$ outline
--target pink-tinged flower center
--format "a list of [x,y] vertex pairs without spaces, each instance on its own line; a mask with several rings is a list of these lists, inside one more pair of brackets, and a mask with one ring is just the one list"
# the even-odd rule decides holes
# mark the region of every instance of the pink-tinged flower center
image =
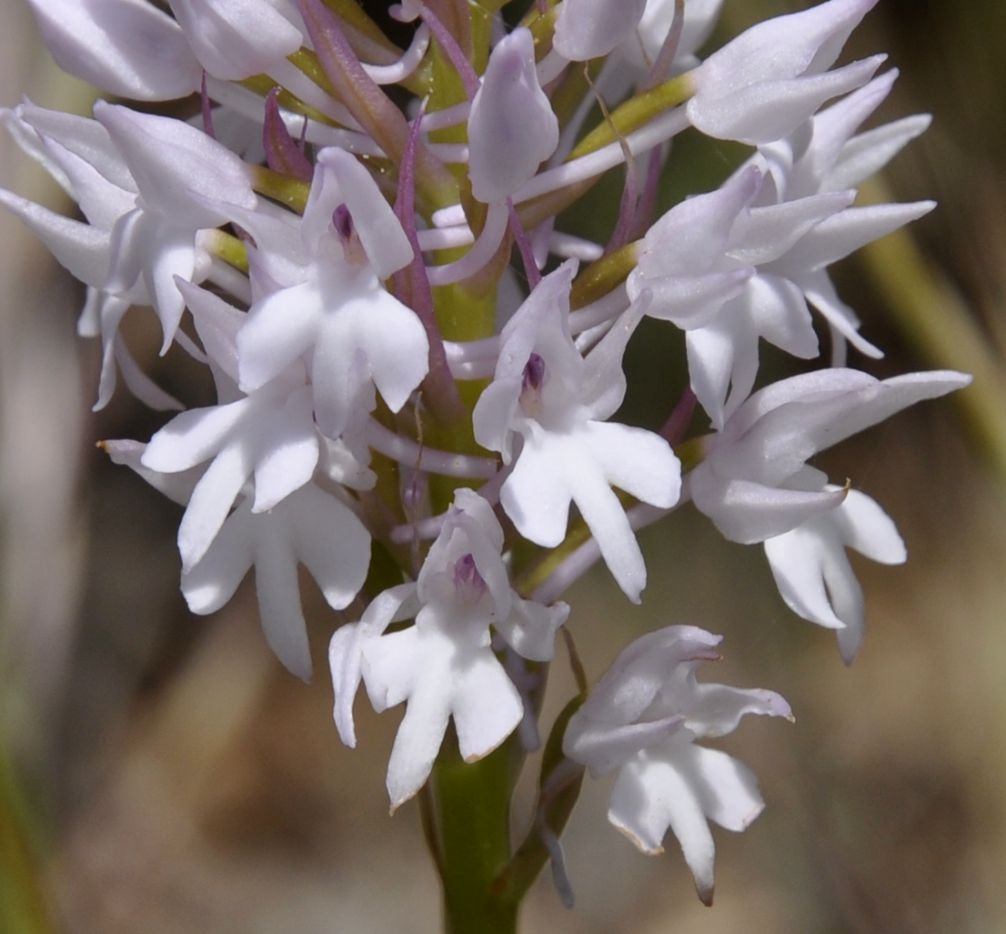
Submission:
[[527,414],[533,415],[541,405],[541,391],[544,385],[546,377],[546,365],[542,357],[537,352],[531,352],[522,374],[522,385],[520,399],[521,406]]
[[363,264],[368,260],[356,230],[349,208],[344,202],[338,206],[333,213],[332,220],[332,227],[342,246],[344,257],[347,261],[355,265]]
[[479,572],[474,558],[471,553],[466,553],[454,564],[453,581],[458,598],[463,601],[474,603],[481,599],[487,590],[487,585]]

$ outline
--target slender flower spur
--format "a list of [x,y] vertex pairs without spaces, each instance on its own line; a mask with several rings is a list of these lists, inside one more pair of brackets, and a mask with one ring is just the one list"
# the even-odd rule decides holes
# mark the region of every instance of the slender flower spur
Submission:
[[[78,330],[102,341],[98,408],[124,388],[155,410],[174,410],[148,441],[106,440],[103,449],[182,507],[178,536],[182,593],[195,614],[224,606],[252,567],[264,636],[284,666],[306,680],[313,666],[297,571],[304,564],[336,616],[328,621],[336,733],[350,747],[358,743],[353,704],[362,686],[376,711],[405,705],[385,777],[392,811],[419,794],[443,884],[446,929],[490,933],[516,930],[521,899],[546,862],[567,905],[574,899],[559,840],[584,776],[615,775],[608,819],[647,854],[676,836],[702,901],[713,901],[713,823],[740,832],[765,806],[748,767],[701,741],[730,733],[747,713],[793,719],[780,695],[696,681],[697,665],[716,658],[719,638],[661,611],[671,625],[635,637],[591,690],[573,648],[584,609],[559,598],[599,557],[629,601],[641,601],[648,574],[636,531],[659,521],[677,535],[672,512],[690,501],[730,541],[763,545],[778,592],[795,614],[836,632],[847,663],[862,646],[865,601],[845,549],[891,564],[906,560],[905,544],[880,504],[848,484],[836,485],[808,462],[817,453],[909,406],[966,386],[969,376],[945,371],[875,379],[848,356],[881,357],[874,327],[840,299],[828,270],[858,248],[929,212],[933,203],[860,205],[857,188],[929,124],[925,114],[862,130],[897,78],[882,54],[838,65],[846,39],[879,0],[833,0],[759,24],[705,55],[721,0],[407,0],[389,8],[410,41],[397,47],[362,5],[342,0],[28,0],[59,66],[126,103],[97,102],[92,119],[13,101],[0,120],[25,155],[40,164],[79,206],[80,218],[60,215],[0,188],[0,205],[20,218],[88,290]],[[125,313],[156,316],[165,354],[184,354],[212,376],[214,398],[175,400],[141,370],[119,328]],[[652,403],[659,432],[629,423],[620,411],[634,373],[623,358],[642,321],[681,333],[688,363],[665,362]],[[685,130],[749,147],[714,185],[655,215],[660,178],[680,168],[673,137]],[[610,236],[595,243],[564,227],[567,206],[592,206],[596,181],[624,166],[624,190]],[[579,690],[550,729],[541,719],[542,698],[560,634],[568,649]],[[545,736],[538,805],[516,844],[506,827],[517,777]],[[771,383],[760,371],[761,341],[800,361],[798,373]],[[690,433],[696,404],[709,421],[709,434]],[[150,102],[169,102],[173,117],[150,113]]]

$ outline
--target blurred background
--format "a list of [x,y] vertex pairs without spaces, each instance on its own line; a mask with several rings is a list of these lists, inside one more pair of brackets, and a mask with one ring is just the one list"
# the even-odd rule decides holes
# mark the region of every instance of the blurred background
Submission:
[[[863,314],[865,334],[889,351],[876,375],[950,366],[976,373],[975,386],[955,399],[921,405],[818,459],[819,465],[875,497],[897,522],[911,555],[904,568],[855,563],[867,595],[867,642],[852,669],[843,667],[832,636],[792,615],[776,594],[761,549],[728,545],[689,509],[642,535],[651,579],[642,608],[631,608],[604,573],[589,576],[571,593],[574,632],[589,676],[595,679],[632,636],[664,624],[691,623],[725,634],[724,659],[706,678],[778,690],[792,703],[797,723],[751,721],[721,744],[757,772],[768,809],[742,837],[717,830],[717,898],[712,910],[700,905],[674,843],[662,858],[644,858],[604,821],[608,784],[588,782],[565,838],[577,908],[565,912],[547,879],[539,880],[524,909],[526,932],[910,932],[1006,931],[1006,566],[1006,233],[1005,6],[995,1],[882,0],[851,42],[850,56],[885,49],[903,74],[877,120],[930,110],[934,127],[900,156],[868,197],[938,198],[937,212],[843,265],[839,290]],[[98,348],[74,336],[81,292],[18,222],[0,213],[0,905],[3,934],[165,932],[436,932],[440,897],[412,804],[388,819],[383,778],[398,715],[375,716],[359,704],[361,749],[343,749],[333,727],[324,649],[335,621],[310,584],[305,586],[318,674],[308,686],[288,675],[264,648],[249,582],[216,618],[192,618],[178,593],[177,509],[94,448],[99,438],[147,438],[165,419],[141,409],[124,391],[97,417],[88,412],[96,387]],[[87,113],[93,93],[55,70],[24,4],[6,4],[0,34],[0,102],[11,106],[23,92],[44,106]],[[206,384],[181,356],[156,357],[158,335],[142,315],[127,316],[128,343],[165,388],[191,403],[205,398]],[[0,185],[67,212],[57,190],[5,137],[0,138]],[[808,5],[780,0],[727,0],[721,37],[762,18]],[[547,720],[572,692],[567,665],[555,664]],[[728,155],[707,150],[692,157],[714,175]],[[646,349],[633,351],[636,367],[646,366]]]

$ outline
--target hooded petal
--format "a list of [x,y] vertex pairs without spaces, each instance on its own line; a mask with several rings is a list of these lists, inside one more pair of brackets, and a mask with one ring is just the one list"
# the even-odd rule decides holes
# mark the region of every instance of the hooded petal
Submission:
[[342,200],[346,205],[352,218],[354,229],[378,278],[384,280],[410,263],[414,257],[414,251],[399,221],[371,175],[358,160],[345,150],[327,147],[319,153],[317,163],[332,173]]
[[803,12],[776,17],[753,26],[708,57],[703,63],[696,81],[703,94],[716,95],[728,93],[731,89],[761,82],[793,78],[809,72],[816,73],[828,69],[834,62],[852,31],[878,0],[830,0]]
[[715,98],[707,98],[701,91],[688,102],[687,111],[691,123],[702,132],[715,138],[735,140],[753,145],[769,143],[787,136],[812,116],[827,101],[860,87],[868,81],[886,59],[886,55],[877,55],[829,72],[782,80],[769,80],[741,87]]
[[553,46],[562,56],[571,61],[584,61],[606,55],[631,36],[639,23],[646,5],[646,0],[566,0],[559,9],[555,27]]
[[249,210],[256,206],[256,197],[251,188],[248,170],[240,158],[208,135],[186,123],[177,119],[139,112],[100,101],[95,105],[95,116],[108,131],[126,162],[135,180],[144,203],[168,214],[176,224],[197,227],[214,227],[228,219],[221,212],[221,206],[230,203]]
[[648,280],[664,276],[691,276],[715,267],[716,259],[726,251],[734,226],[744,209],[748,207],[762,184],[762,174],[753,164],[738,172],[717,190],[692,196],[670,209],[649,229],[642,242],[637,266],[630,275],[628,281],[630,298],[634,299]]
[[63,216],[0,188],[0,204],[22,220],[53,254],[57,261],[75,277],[88,285],[98,287],[104,284],[107,275],[110,252],[110,238],[108,232]]
[[845,494],[843,490],[815,492],[787,490],[748,481],[733,479],[725,481],[698,467],[690,476],[690,488],[696,507],[712,519],[719,531],[729,540],[743,544],[757,543],[795,528],[814,516],[835,508],[840,504]]
[[555,152],[559,139],[558,121],[538,81],[532,35],[528,29],[521,27],[510,33],[493,47],[480,87],[473,99],[468,123],[469,171],[474,196],[484,202],[502,202],[534,176],[540,164]]
[[143,0],[29,0],[46,45],[61,68],[71,74],[118,96],[142,100],[168,100],[185,97],[199,89],[200,69],[179,26],[167,15]]
[[819,224],[791,250],[783,260],[786,269],[798,271],[814,271],[844,258],[864,245],[880,238],[931,211],[935,206],[935,202],[923,201],[909,204],[888,204],[849,208]]
[[222,80],[235,81],[266,73],[299,49],[304,41],[301,31],[287,19],[268,0],[169,0],[171,8],[195,55],[207,73]]

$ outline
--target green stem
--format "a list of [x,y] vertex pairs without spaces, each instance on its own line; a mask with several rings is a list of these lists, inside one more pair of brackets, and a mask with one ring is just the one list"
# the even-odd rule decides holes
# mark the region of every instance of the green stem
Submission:
[[432,785],[438,808],[443,873],[444,929],[447,934],[516,934],[519,908],[518,901],[501,897],[493,891],[493,883],[510,859],[509,815],[513,773],[512,754],[509,742],[479,762],[465,763],[460,757],[455,743],[448,739],[434,768]]

